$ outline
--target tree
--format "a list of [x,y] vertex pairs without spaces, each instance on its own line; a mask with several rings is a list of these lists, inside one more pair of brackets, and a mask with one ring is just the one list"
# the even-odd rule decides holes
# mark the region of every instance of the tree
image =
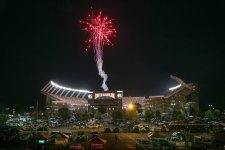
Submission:
[[204,111],[199,110],[196,115],[201,118],[205,117],[204,116]]
[[101,119],[101,112],[97,111],[96,110],[94,117],[96,119]]
[[151,108],[148,108],[145,112],[145,117],[147,121],[148,121],[154,117],[154,114]]
[[82,114],[78,114],[77,117],[82,121],[86,121],[90,119],[91,119],[91,117],[90,113],[86,112]]
[[214,117],[214,115],[211,110],[207,110],[205,113],[205,117],[209,119],[215,118]]
[[5,125],[5,124],[8,119],[7,115],[3,114],[0,114],[0,125]]
[[155,115],[157,119],[161,119],[161,112],[158,110],[157,110]]
[[141,104],[139,103],[135,103],[132,105],[134,105],[134,109],[135,109],[139,112],[137,113],[142,113],[143,110],[141,108]]
[[49,116],[48,112],[45,111],[42,117],[43,117],[44,120],[48,120],[49,118]]
[[135,121],[138,119],[138,114],[137,110],[129,110],[128,112],[128,116],[130,120]]
[[185,112],[181,110],[174,110],[172,115],[172,119],[175,120],[181,120],[185,119]]
[[213,112],[215,117],[218,118],[221,116],[221,111],[219,109],[215,109]]
[[58,111],[58,113],[59,117],[60,117],[64,120],[69,119],[71,115],[70,110],[69,112],[68,108],[60,108]]
[[106,112],[106,108],[101,106],[101,107],[98,108],[98,111],[102,113],[100,114],[105,114]]
[[181,108],[180,113],[178,116],[178,120],[184,120],[186,115],[186,112],[183,108],[182,110]]
[[115,119],[122,119],[123,117],[123,112],[120,110],[116,110],[112,112],[112,118]]
[[189,112],[190,114],[188,115],[196,116],[197,114],[197,113],[196,109],[192,106],[189,107]]

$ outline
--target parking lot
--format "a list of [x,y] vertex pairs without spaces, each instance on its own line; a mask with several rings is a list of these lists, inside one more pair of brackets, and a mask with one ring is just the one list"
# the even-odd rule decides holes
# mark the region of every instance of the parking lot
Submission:
[[116,133],[116,134],[118,138],[116,142],[115,137],[115,133],[104,133],[102,136],[103,138],[107,140],[106,147],[107,150],[117,150],[115,149],[120,150],[118,149],[125,150],[132,150],[136,149],[135,144],[136,144],[135,142],[137,138],[140,138],[147,137],[147,134],[145,133]]
[[[104,133],[104,128],[93,129],[89,129],[85,128],[86,129],[78,129],[72,130],[71,129],[74,140],[76,138],[77,132],[82,131],[84,131],[87,137],[91,131],[96,131],[100,133],[99,137],[106,140],[107,141],[105,147],[105,149],[110,150],[120,149],[127,150],[132,150],[136,149],[136,139],[139,138],[147,138],[147,133]],[[56,131],[67,132],[71,130],[67,127],[62,127],[54,129]],[[115,135],[117,135],[117,140],[116,142]],[[85,146],[85,143],[81,143],[84,144]]]

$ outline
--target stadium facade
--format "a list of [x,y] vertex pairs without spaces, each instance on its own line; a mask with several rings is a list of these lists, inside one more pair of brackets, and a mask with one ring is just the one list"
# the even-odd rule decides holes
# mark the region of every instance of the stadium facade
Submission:
[[41,93],[46,96],[46,111],[47,111],[52,114],[56,113],[60,108],[67,107],[69,110],[74,111],[87,111],[89,106],[87,98],[88,93],[91,91],[85,90],[74,89],[62,86],[57,84],[52,81],[50,81],[42,88]]
[[122,105],[123,91],[98,91],[94,92],[90,92],[88,95],[88,99],[89,107],[91,109],[96,109],[100,107],[102,107],[106,108],[107,111],[117,110],[121,110],[122,109]]
[[199,110],[199,105],[198,86],[197,84],[191,83],[186,84],[185,82],[175,76],[171,76],[171,78],[177,81],[180,85],[170,88],[167,94],[158,96],[140,97],[123,97],[123,91],[93,91],[74,89],[62,86],[57,84],[52,81],[49,82],[42,88],[41,93],[46,96],[46,110],[52,113],[57,112],[59,108],[66,107],[72,111],[88,111],[91,109],[96,109],[100,107],[105,107],[109,111],[121,109],[127,109],[129,104],[139,103],[143,112],[150,107],[154,111],[160,111],[162,116],[166,116],[170,115],[174,111],[175,107],[182,107],[186,109],[190,114],[190,110],[193,109],[197,111]]
[[186,111],[188,116],[192,115],[195,112],[199,110],[199,97],[198,88],[197,84],[189,83],[191,84],[187,84],[191,87],[191,89],[181,85],[182,86],[177,86],[167,94],[166,95],[158,96],[149,96],[149,97],[146,101],[145,108],[150,108],[154,111],[152,112],[160,111],[162,116],[171,116],[174,110],[183,108],[185,112]]
[[122,109],[122,105],[123,91],[92,91],[75,89],[67,87],[62,86],[52,81],[50,81],[42,88],[41,93],[46,96],[46,109],[49,113],[53,114],[57,112],[60,108],[64,108],[65,107],[72,111],[88,111],[92,109],[96,109],[100,107],[105,107],[107,111]]

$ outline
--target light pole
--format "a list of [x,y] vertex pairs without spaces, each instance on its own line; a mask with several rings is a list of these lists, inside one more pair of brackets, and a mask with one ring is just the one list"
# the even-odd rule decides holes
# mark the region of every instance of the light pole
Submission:
[[30,106],[30,111],[32,114],[34,107],[34,106]]
[[174,112],[174,108],[176,104],[175,101],[172,101],[170,105],[171,105],[172,109],[171,121],[173,118]]
[[134,106],[133,104],[129,104],[128,107],[129,110],[131,110],[135,107]]
[[13,113],[12,111],[13,115],[13,117],[15,113],[15,109],[13,107]]
[[213,106],[212,104],[211,104],[208,105],[208,106],[210,110],[215,108]]

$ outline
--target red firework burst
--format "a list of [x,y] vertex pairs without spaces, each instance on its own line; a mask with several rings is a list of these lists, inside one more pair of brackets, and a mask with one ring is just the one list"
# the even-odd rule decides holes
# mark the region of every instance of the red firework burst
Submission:
[[90,34],[89,39],[85,40],[85,43],[87,43],[86,51],[93,45],[94,50],[98,53],[102,53],[103,46],[106,44],[107,45],[111,45],[113,46],[112,42],[110,40],[111,37],[115,37],[116,30],[113,28],[112,24],[112,20],[108,19],[108,17],[107,16],[103,17],[102,14],[101,10],[98,15],[99,16],[94,17],[93,15],[88,15],[88,19],[85,21],[80,21],[80,23],[85,25],[86,26],[82,29],[86,31]]

